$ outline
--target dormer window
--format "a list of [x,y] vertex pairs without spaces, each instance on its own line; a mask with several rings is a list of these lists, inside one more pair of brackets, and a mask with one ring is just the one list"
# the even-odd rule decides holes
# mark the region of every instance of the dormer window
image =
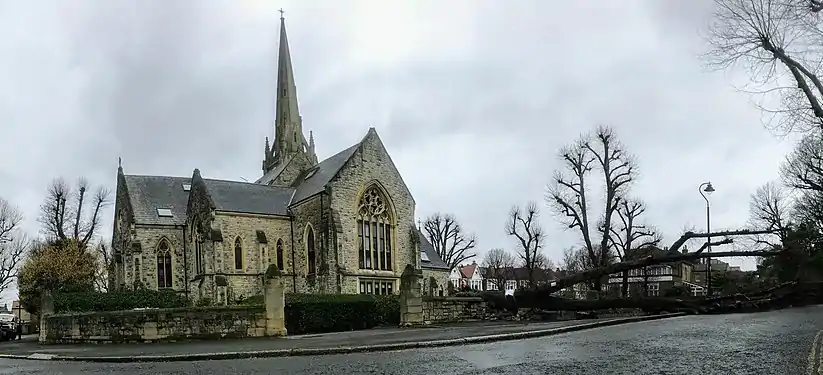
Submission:
[[420,252],[420,256],[422,261],[425,262],[430,262],[430,260],[426,252]]
[[308,172],[304,180],[308,180],[310,178],[317,172],[318,168],[315,168]]
[[183,190],[187,192],[191,190],[191,184],[183,184],[182,186]]
[[167,208],[157,208],[157,213],[159,217],[173,217],[173,215],[171,209]]

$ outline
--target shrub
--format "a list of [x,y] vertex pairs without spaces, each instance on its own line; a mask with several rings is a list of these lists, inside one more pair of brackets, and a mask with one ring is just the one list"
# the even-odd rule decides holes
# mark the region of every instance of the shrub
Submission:
[[98,266],[94,255],[82,248],[75,241],[60,241],[60,242],[36,244],[33,248],[31,254],[23,263],[20,269],[18,280],[19,291],[22,304],[27,311],[37,313],[40,307],[40,297],[43,292],[48,291],[57,294],[63,292],[74,292],[94,289],[95,276]]
[[290,334],[319,333],[367,329],[384,324],[399,324],[399,299],[395,296],[349,295],[321,295],[299,294],[286,294],[285,318],[286,328]]
[[112,311],[129,310],[137,308],[172,308],[189,306],[189,302],[184,295],[171,291],[156,291],[143,289],[143,290],[108,292],[87,292],[59,293],[54,296],[54,307],[56,313],[69,312]]

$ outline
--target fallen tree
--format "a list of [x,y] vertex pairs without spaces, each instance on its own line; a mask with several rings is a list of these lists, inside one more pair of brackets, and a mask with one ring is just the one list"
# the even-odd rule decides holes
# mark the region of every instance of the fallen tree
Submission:
[[[565,276],[553,281],[546,285],[541,285],[531,289],[517,291],[514,296],[514,301],[505,298],[502,292],[486,292],[481,295],[495,308],[506,309],[531,308],[550,310],[583,311],[626,308],[638,308],[648,311],[686,311],[696,313],[708,313],[718,311],[729,298],[681,298],[659,297],[631,298],[605,298],[593,300],[580,300],[555,297],[555,293],[576,284],[598,280],[610,275],[651,266],[686,261],[693,261],[704,258],[716,258],[746,256],[770,257],[780,255],[783,250],[735,251],[708,253],[704,251],[710,246],[719,246],[733,243],[733,237],[775,233],[775,230],[739,230],[708,233],[686,232],[669,246],[667,256],[653,256],[621,262]],[[689,239],[726,237],[722,240],[704,243],[698,250],[690,253],[680,253],[679,250]],[[772,300],[771,296],[778,290],[790,289],[797,284],[786,283],[770,291],[757,292],[757,297],[767,296],[759,299],[745,298],[753,305],[764,304]],[[792,294],[786,292],[781,299]],[[733,300],[739,305],[739,299]]]

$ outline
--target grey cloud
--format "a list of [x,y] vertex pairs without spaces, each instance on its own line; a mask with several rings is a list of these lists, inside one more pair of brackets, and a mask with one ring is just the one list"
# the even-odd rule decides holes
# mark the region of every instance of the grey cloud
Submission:
[[[420,217],[439,210],[453,212],[480,236],[479,250],[512,244],[501,229],[509,206],[535,200],[543,207],[542,222],[550,234],[549,252],[555,259],[578,239],[573,232],[564,231],[542,202],[544,191],[557,164],[557,150],[597,124],[611,124],[639,160],[642,173],[634,193],[649,203],[649,218],[672,240],[685,224],[702,225],[702,205],[695,186],[706,179],[717,180],[715,211],[718,226],[738,226],[747,218],[748,192],[776,175],[776,162],[788,147],[762,129],[759,114],[746,95],[735,91],[724,74],[707,73],[695,53],[703,46],[697,30],[708,20],[710,1],[587,2],[564,3],[537,1],[502,5],[497,2],[473,2],[471,9],[452,4],[445,17],[431,18],[438,8],[427,9],[416,27],[425,32],[430,22],[446,31],[458,17],[474,17],[468,25],[471,43],[458,51],[442,50],[436,37],[409,59],[392,64],[368,65],[349,59],[350,43],[343,27],[356,27],[362,16],[337,1],[284,4],[305,130],[314,130],[320,157],[328,156],[360,139],[371,125],[376,127],[414,192]],[[0,14],[0,53],[16,58],[0,60],[0,86],[15,92],[0,94],[0,115],[3,119],[0,155],[15,162],[0,171],[0,194],[24,207],[31,229],[48,179],[60,175],[71,178],[82,175],[113,188],[117,157],[121,155],[127,173],[187,175],[197,166],[209,177],[252,180],[259,176],[264,136],[272,136],[273,91],[278,15],[274,3],[218,1],[207,2],[72,2],[72,6],[40,7],[23,2],[4,2]],[[450,166],[464,181],[448,175],[424,153],[442,153],[443,160],[455,149],[465,153]],[[28,25],[41,25],[31,33]]]

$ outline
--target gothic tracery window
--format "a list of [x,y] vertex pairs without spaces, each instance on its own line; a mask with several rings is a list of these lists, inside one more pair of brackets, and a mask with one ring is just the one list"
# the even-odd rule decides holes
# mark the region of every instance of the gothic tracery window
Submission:
[[169,242],[164,238],[159,242],[156,253],[157,273],[157,283],[158,289],[168,288],[172,288],[172,260]]
[[387,200],[383,194],[376,186],[372,186],[364,192],[359,204],[357,226],[358,235],[359,269],[385,270],[392,270],[392,222]]
[[235,238],[234,247],[234,261],[236,270],[243,270],[243,252],[241,240],[239,236]]

